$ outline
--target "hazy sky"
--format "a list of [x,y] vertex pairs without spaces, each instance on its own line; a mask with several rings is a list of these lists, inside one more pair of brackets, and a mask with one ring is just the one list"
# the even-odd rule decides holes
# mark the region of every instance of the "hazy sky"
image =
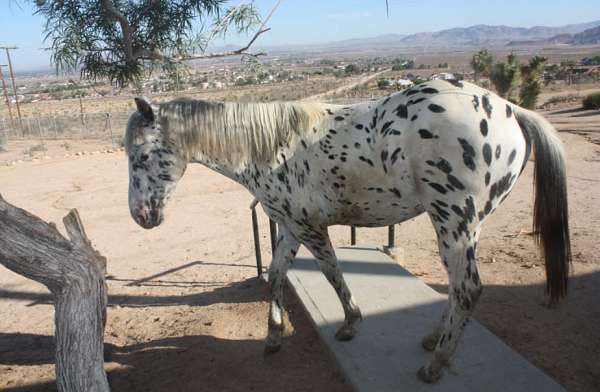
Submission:
[[[539,25],[555,26],[600,20],[600,8],[597,0],[488,0],[484,1],[468,0],[389,0],[389,17],[386,17],[385,0],[284,0],[268,24],[273,29],[261,37],[258,44],[265,45],[320,43],[351,38],[373,36],[390,33],[413,33],[482,24],[504,25],[524,27]],[[39,49],[48,45],[43,43],[43,18],[33,15],[32,0],[0,0],[0,44],[16,45],[22,48],[12,53],[15,68],[22,70],[49,66],[49,53]],[[266,16],[276,0],[254,0]],[[242,37],[231,37],[224,42],[217,43],[240,44],[246,40]],[[5,54],[0,53],[0,63],[5,63]],[[236,4],[240,1],[236,0],[229,3]]]

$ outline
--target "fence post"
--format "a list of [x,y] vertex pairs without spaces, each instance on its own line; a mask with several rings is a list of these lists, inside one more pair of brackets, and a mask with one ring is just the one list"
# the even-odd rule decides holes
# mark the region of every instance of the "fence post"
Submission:
[[111,117],[110,113],[106,113],[106,119],[107,123],[106,123],[110,133],[111,143],[111,147],[114,151],[115,147],[114,138],[111,123]]
[[351,228],[351,244],[352,246],[356,245],[356,226],[352,225]]
[[[53,115],[53,119],[52,123],[53,127],[55,140],[59,139],[58,138],[58,133],[56,121],[56,117],[57,116]],[[49,122],[50,122],[49,118],[48,121]]]
[[[39,133],[41,143],[42,147],[45,147],[44,136],[43,137],[43,132],[42,130],[40,120],[38,115],[37,120],[37,122]],[[43,154],[46,155],[45,152],[45,148],[43,150]]]

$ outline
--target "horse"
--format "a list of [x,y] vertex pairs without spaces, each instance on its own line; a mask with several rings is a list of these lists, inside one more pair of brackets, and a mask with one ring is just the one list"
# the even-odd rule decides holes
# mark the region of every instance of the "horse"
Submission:
[[311,102],[229,103],[181,99],[154,105],[144,98],[135,98],[137,111],[130,116],[125,134],[125,148],[129,163],[129,206],[132,217],[141,226],[148,229],[158,226],[163,220],[165,205],[189,163],[200,163],[241,184],[261,203],[266,214],[279,225],[279,232],[268,278],[271,296],[264,353],[269,354],[280,350],[282,335],[282,288],[288,267],[301,243],[313,254],[326,278],[335,290],[344,310],[345,320],[334,336],[343,342],[354,338],[362,315],[342,275],[328,232],[328,226],[336,224],[375,227],[397,224],[424,213],[428,214],[437,234],[440,258],[449,278],[448,302],[440,321],[422,340],[422,346],[433,353],[432,359],[416,373],[420,380],[430,383],[438,380],[455,350],[465,324],[480,297],[482,287],[476,264],[476,248],[482,225],[508,195],[533,151],[535,158],[534,236],[545,259],[547,295],[553,303],[566,295],[571,255],[569,233],[565,159],[562,145],[552,126],[540,115],[507,101],[491,92],[467,82],[438,80],[423,83],[379,100],[345,106]]

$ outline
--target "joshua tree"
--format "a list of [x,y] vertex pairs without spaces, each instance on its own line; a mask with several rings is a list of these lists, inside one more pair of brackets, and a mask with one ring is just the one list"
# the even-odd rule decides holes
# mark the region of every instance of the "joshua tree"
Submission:
[[514,96],[514,94],[521,82],[521,76],[520,65],[514,53],[508,55],[506,63],[500,62],[493,65],[490,74],[490,79],[496,90],[499,95],[514,102],[518,101]]
[[523,107],[533,109],[536,104],[538,96],[541,91],[544,67],[547,60],[546,58],[539,56],[534,56],[527,65],[521,65],[521,72],[523,81],[520,90],[520,100],[519,104]]
[[489,76],[491,70],[493,59],[492,55],[485,49],[484,49],[473,55],[472,59],[470,64],[474,71],[474,77],[475,83],[478,83],[480,76]]

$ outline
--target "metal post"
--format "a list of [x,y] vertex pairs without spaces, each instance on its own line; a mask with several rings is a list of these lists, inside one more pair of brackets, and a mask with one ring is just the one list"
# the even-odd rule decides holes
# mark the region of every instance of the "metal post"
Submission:
[[351,244],[352,246],[356,245],[356,226],[352,225],[351,228]]
[[262,273],[262,262],[260,244],[259,231],[257,215],[255,207],[257,206],[253,202],[253,205],[251,205],[252,221],[253,233],[254,239],[255,253],[256,257],[257,273],[258,277],[260,277]]
[[273,256],[275,254],[277,239],[277,226],[275,222],[273,220],[269,219],[270,230],[271,244],[272,252]]
[[394,225],[390,225],[388,228],[388,248],[390,248],[390,249],[395,247],[395,227]]
[[14,128],[14,121],[12,111],[8,94],[5,80],[2,71],[2,66],[4,66],[0,64],[0,79],[2,84],[3,92],[5,99],[6,104],[8,111],[11,124],[11,128]]

